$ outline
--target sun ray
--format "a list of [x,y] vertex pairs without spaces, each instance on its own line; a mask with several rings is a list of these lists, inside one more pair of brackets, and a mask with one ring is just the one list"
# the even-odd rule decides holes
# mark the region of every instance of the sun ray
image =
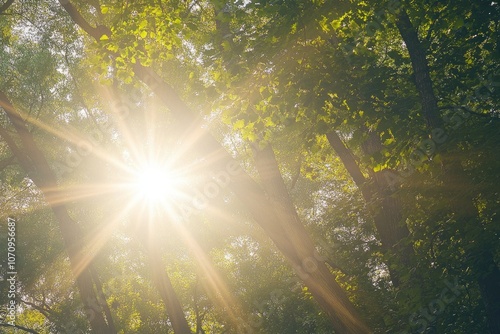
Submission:
[[100,251],[103,246],[108,242],[111,235],[115,232],[117,227],[137,206],[137,202],[129,201],[124,209],[109,222],[99,225],[89,233],[89,239],[84,250],[78,255],[78,260],[75,267],[75,273],[77,276],[91,263],[94,258]]
[[237,325],[238,323],[238,318],[241,318],[242,310],[241,306],[233,296],[227,284],[224,279],[213,265],[206,253],[200,246],[196,240],[189,232],[183,224],[174,224],[176,230],[180,233],[181,237],[188,248],[194,256],[197,263],[208,280],[208,284],[212,291],[217,296],[217,300],[214,301],[222,307],[228,314],[233,323]]

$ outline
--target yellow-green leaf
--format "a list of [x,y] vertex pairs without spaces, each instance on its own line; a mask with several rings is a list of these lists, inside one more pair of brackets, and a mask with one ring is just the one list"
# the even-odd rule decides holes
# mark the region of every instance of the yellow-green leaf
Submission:
[[241,129],[245,126],[244,120],[241,120],[241,119],[237,121],[233,124],[233,128],[236,130]]

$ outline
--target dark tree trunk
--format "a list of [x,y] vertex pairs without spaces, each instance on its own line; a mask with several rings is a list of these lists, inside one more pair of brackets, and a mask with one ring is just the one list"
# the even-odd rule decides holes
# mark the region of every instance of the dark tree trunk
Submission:
[[[412,24],[406,12],[401,9],[396,20],[396,24],[409,52],[415,77],[415,84],[420,96],[423,112],[430,130],[443,127],[443,121],[440,116],[436,98],[432,86],[432,82],[425,51],[418,37],[417,31]],[[472,261],[471,265],[478,277],[478,283],[486,310],[490,332],[496,334],[500,333],[500,276],[498,265],[494,262],[493,255],[482,245],[476,245],[465,255]],[[473,204],[473,196],[469,191],[474,188],[471,179],[464,171],[460,163],[453,159],[448,160],[445,155],[443,169],[445,173],[444,182],[445,191],[460,185],[461,193],[453,195],[452,208],[456,215],[458,220],[464,227],[470,224],[475,224],[479,223],[476,209]]]
[[[362,173],[354,155],[345,145],[336,132],[333,131],[327,134],[327,138],[330,144],[341,160],[349,174],[361,192],[372,217],[383,247],[385,251],[390,253],[391,257],[388,263],[389,270],[392,282],[395,287],[400,286],[401,282],[400,278],[402,273],[407,271],[410,264],[414,256],[411,246],[407,246],[403,241],[409,236],[409,231],[403,219],[402,208],[401,201],[390,192],[385,175],[388,171],[372,172],[371,176],[368,180]],[[378,139],[371,133],[363,148],[365,154],[370,155],[382,149]]]
[[7,0],[0,8],[0,14],[1,14],[7,10],[14,2],[14,0]]
[[415,78],[415,85],[419,94],[423,113],[429,129],[442,128],[443,124],[442,120],[439,115],[439,111],[436,98],[434,92],[425,50],[420,41],[416,30],[413,26],[405,10],[401,8],[396,20],[396,25],[404,41],[409,53]]
[[481,271],[478,280],[479,285],[488,317],[488,324],[491,334],[500,334],[500,271],[498,265],[494,260],[493,255],[490,251],[484,251],[475,256],[477,268]]
[[444,169],[445,173],[443,187],[443,192],[447,194],[451,194],[451,206],[455,214],[461,238],[469,242],[470,246],[466,255],[466,265],[472,269],[476,276],[486,313],[489,329],[491,334],[500,334],[500,271],[489,246],[478,242],[477,240],[470,240],[469,233],[470,228],[474,230],[479,228],[476,224],[480,224],[477,208],[473,205],[475,192],[470,192],[474,187],[471,177],[466,174],[458,160],[444,160]]

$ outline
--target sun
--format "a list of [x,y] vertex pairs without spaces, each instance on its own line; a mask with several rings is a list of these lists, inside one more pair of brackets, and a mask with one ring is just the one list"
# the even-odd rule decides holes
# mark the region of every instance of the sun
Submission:
[[179,176],[173,171],[168,168],[169,167],[153,164],[143,165],[136,171],[133,186],[134,191],[139,199],[143,202],[150,205],[156,205],[165,204],[173,202],[178,195],[180,190],[181,180]]

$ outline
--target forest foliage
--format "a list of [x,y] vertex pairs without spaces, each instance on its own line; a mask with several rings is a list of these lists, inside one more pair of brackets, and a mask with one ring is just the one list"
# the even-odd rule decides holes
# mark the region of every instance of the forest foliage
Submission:
[[150,0],[128,1],[97,0],[2,0],[0,14],[0,333],[142,333],[357,333],[500,333],[500,41],[500,6],[497,1],[323,0]]

